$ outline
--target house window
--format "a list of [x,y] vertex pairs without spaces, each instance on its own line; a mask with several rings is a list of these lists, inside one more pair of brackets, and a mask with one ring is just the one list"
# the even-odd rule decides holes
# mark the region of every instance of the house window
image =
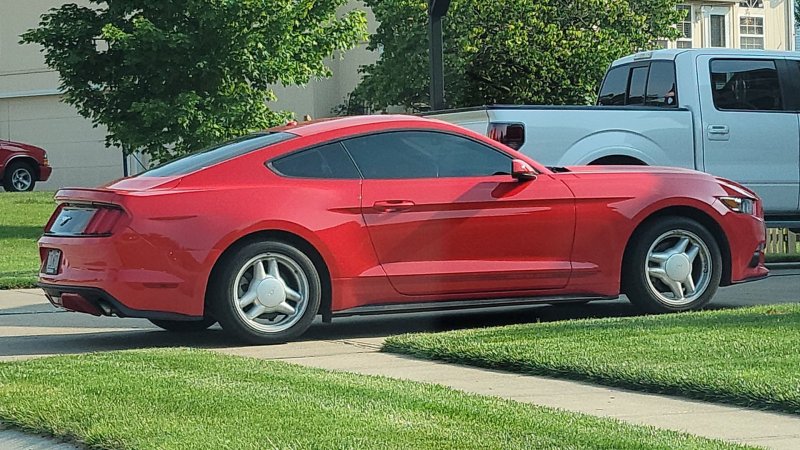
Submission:
[[759,16],[740,16],[740,48],[745,49],[764,49],[764,18]]
[[678,11],[684,13],[683,19],[677,24],[678,29],[682,35],[676,40],[676,48],[692,48],[692,41],[693,33],[692,35],[693,14],[692,7],[689,5],[682,4],[677,6]]
[[763,0],[745,0],[739,2],[740,7],[749,8],[763,8]]

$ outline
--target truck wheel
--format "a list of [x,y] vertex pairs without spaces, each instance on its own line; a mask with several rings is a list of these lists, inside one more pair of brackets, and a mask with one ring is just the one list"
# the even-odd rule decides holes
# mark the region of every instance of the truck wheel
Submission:
[[722,270],[722,258],[717,242],[707,229],[694,220],[682,217],[665,217],[653,220],[633,236],[626,252],[623,267],[623,282],[624,290],[631,302],[646,311],[654,313],[673,312],[698,309],[709,303],[719,286]]
[[26,162],[19,161],[17,162],[12,162],[6,169],[3,181],[3,186],[6,191],[13,192],[24,192],[33,190],[36,179],[35,170]]
[[319,273],[311,259],[298,248],[280,241],[251,242],[223,258],[211,281],[209,302],[214,314],[224,330],[247,342],[255,344],[271,344],[282,343],[299,337],[310,326],[320,307],[322,288]]

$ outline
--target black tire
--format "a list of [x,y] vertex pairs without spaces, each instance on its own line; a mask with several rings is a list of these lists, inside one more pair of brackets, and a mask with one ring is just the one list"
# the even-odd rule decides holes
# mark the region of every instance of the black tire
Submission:
[[[632,303],[647,312],[654,313],[675,312],[699,309],[709,303],[719,287],[722,271],[722,259],[719,247],[712,234],[701,224],[691,219],[683,217],[659,217],[649,221],[632,237],[625,255],[623,266],[623,289]],[[687,248],[681,254],[679,245],[684,238],[689,242]],[[697,248],[696,257],[689,259],[695,247]],[[675,281],[687,273],[687,278],[682,281]],[[661,263],[665,255],[673,255]],[[677,295],[676,291],[681,292],[682,298]],[[690,286],[696,287],[693,292]]]
[[147,319],[153,324],[163,329],[171,332],[186,333],[204,331],[216,323],[216,320],[212,318],[205,318],[201,320],[182,321],[178,320],[167,320]]
[[[4,189],[9,192],[21,192],[32,191],[37,180],[36,173],[33,167],[28,163],[21,161],[16,161],[7,166],[4,174],[3,183]],[[14,180],[16,176],[21,176],[25,177],[24,179],[29,180],[29,184],[24,185],[24,187],[15,186]]]
[[[223,256],[212,275],[207,303],[225,331],[244,341],[253,344],[275,344],[290,341],[302,335],[310,326],[320,307],[322,288],[319,272],[312,261],[304,252],[292,245],[279,241],[250,242]],[[261,274],[265,277],[257,284],[253,284],[259,262],[263,268]],[[240,306],[240,300],[248,296],[256,298],[244,306]],[[295,312],[289,313],[279,312],[287,304]],[[290,290],[299,295],[292,300]],[[247,314],[257,314],[254,319],[247,318]],[[266,308],[265,312],[258,314],[259,308]],[[278,277],[273,276],[274,271],[278,272]]]

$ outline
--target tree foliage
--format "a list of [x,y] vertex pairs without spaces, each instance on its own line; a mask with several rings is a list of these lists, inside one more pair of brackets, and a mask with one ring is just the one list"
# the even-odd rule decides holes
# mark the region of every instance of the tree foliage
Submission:
[[[448,14],[444,19],[446,100],[449,107],[462,107],[489,104],[581,104],[591,102],[606,68],[614,59],[638,50],[652,47],[656,38],[676,39],[678,32],[674,25],[680,19],[675,0],[510,0],[501,1],[471,0],[452,0]],[[410,110],[429,109],[429,74],[426,0],[365,0],[381,25],[371,38],[369,48],[381,54],[376,63],[362,67],[363,81],[350,96],[355,107],[363,105],[377,109],[398,105]]]
[[348,0],[91,0],[92,8],[66,4],[43,15],[38,27],[23,34],[21,42],[42,44],[46,63],[59,72],[65,101],[75,106],[80,114],[108,128],[106,146],[118,145],[127,153],[142,151],[156,160],[165,160],[250,131],[276,125],[287,120],[287,113],[271,111],[265,103],[276,99],[269,85],[302,85],[313,78],[329,76],[331,71],[322,62],[336,51],[347,49],[366,38],[366,20],[363,12],[354,11],[337,19],[336,10]]

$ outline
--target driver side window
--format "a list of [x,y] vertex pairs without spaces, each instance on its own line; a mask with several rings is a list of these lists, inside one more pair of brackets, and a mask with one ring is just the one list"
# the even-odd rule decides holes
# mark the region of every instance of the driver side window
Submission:
[[510,173],[512,158],[504,153],[481,143],[460,136],[430,131],[396,131],[357,137],[344,141],[345,146],[366,179],[442,178],[459,177],[479,177]]

